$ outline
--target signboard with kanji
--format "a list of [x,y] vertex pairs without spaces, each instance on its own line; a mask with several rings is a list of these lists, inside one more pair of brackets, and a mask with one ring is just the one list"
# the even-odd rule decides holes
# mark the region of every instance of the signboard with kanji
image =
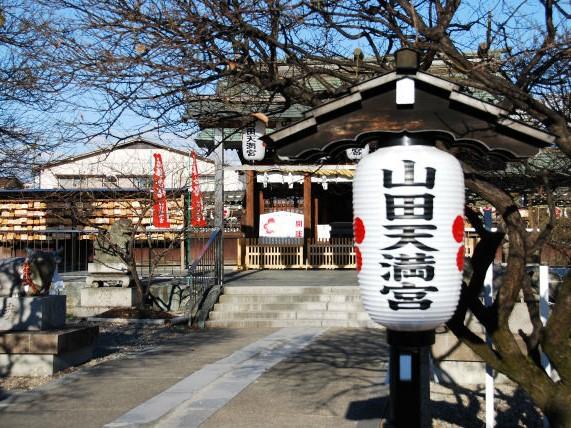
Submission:
[[269,213],[260,215],[259,228],[259,238],[303,238],[304,234],[304,218],[303,214],[281,211]]

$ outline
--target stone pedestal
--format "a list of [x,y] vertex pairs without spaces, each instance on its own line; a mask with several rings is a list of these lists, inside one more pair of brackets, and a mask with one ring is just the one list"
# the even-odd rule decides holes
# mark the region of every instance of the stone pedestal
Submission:
[[91,288],[82,288],[80,292],[80,307],[74,308],[74,315],[80,317],[89,317],[97,315],[113,308],[122,307],[131,307],[136,306],[140,303],[135,288],[102,287],[98,288]]
[[98,326],[77,328],[67,328],[50,331],[0,332],[0,376],[46,376],[69,367],[81,364],[91,359],[98,334]]
[[110,288],[106,287],[104,288],[83,288],[81,291],[81,306],[87,306],[91,307],[95,306],[120,307],[130,307],[135,306],[138,302],[136,288]]
[[87,287],[117,286],[127,288],[131,282],[131,277],[125,264],[121,262],[107,262],[105,263],[88,263],[88,274],[86,278],[86,283]]
[[40,376],[51,375],[60,370],[86,362],[92,358],[93,350],[98,333],[98,327],[65,328],[66,312],[66,295],[50,295],[39,297],[0,297],[0,376]]
[[65,323],[66,311],[66,295],[50,295],[39,297],[0,297],[0,331],[13,331],[44,330],[55,329],[63,327]]

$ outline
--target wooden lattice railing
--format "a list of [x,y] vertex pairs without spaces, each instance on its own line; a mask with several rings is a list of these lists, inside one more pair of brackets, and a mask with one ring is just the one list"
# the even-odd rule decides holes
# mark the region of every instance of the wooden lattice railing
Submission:
[[306,268],[303,257],[303,245],[296,242],[289,243],[285,242],[264,242],[260,243],[257,239],[246,239],[245,244],[245,269],[281,269],[292,268]]
[[354,243],[353,238],[335,238],[324,240],[310,240],[308,244],[308,257],[307,264],[309,268],[324,269],[332,269],[355,268],[355,258]]
[[[355,269],[355,254],[353,237],[335,238],[321,240],[309,240],[307,246],[307,260],[304,259],[304,250],[303,241],[299,239],[285,240],[260,240],[253,238],[238,241],[238,254],[244,254],[243,268],[248,269],[305,269],[309,268],[318,269]],[[466,256],[471,256],[476,240],[472,237],[466,236],[464,243],[466,248]]]
[[246,269],[288,269],[313,268],[328,269],[355,268],[355,259],[354,246],[352,238],[336,238],[328,240],[310,240],[308,244],[307,263],[304,257],[304,248],[302,240],[282,241],[261,241],[254,238],[244,240],[244,263]]

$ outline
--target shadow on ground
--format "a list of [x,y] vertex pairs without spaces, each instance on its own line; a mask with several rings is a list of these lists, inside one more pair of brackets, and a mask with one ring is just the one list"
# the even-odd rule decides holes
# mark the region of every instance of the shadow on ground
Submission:
[[[384,383],[388,366],[388,347],[386,343],[385,332],[379,329],[341,329],[327,331],[301,352],[273,367],[264,377],[265,386],[273,386],[273,393],[290,404],[274,404],[282,407],[282,411],[297,411],[343,417],[346,421],[373,421],[388,417],[389,407],[389,386]],[[450,383],[446,385],[432,384],[431,405],[435,427],[450,426],[473,428],[485,426],[485,390],[465,387],[458,384]],[[542,416],[524,390],[513,384],[498,384],[495,389],[496,427],[515,427],[538,428],[543,426]]]
[[100,426],[118,417],[127,410],[159,393],[209,362],[218,360],[227,353],[226,347],[239,348],[248,344],[248,339],[237,338],[234,331],[225,329],[207,330],[191,330],[184,326],[162,327],[137,325],[118,328],[107,328],[103,325],[95,350],[95,358],[103,359],[97,364],[88,363],[35,390],[15,393],[6,390],[0,404],[0,426],[20,427],[39,426],[46,428],[82,426],[84,428]]
[[[485,426],[485,388],[466,388],[456,384],[448,384],[446,385],[433,385],[431,394],[432,400],[432,413],[435,427],[444,426],[452,426],[466,428],[479,428]],[[511,384],[496,384],[495,395],[496,427],[514,427],[537,428],[543,427],[542,416],[527,394],[521,387]]]
[[384,383],[388,361],[388,348],[386,344],[385,332],[379,329],[330,329],[301,352],[272,368],[268,375],[267,382],[275,381],[275,388],[279,388],[281,395],[288,395],[299,406],[304,405],[304,411],[340,416],[352,421],[382,418],[386,405],[387,387]]

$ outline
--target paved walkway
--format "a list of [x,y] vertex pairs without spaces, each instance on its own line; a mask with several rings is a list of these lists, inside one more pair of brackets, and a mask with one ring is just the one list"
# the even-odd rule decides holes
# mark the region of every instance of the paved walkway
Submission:
[[388,357],[383,331],[378,329],[351,329],[285,328],[281,329],[258,329],[190,331],[183,340],[75,372],[32,392],[16,394],[0,403],[0,426],[53,428],[80,427],[191,427],[217,428],[222,427],[347,427],[370,428],[379,426],[380,418],[386,408],[387,387],[383,385]]

